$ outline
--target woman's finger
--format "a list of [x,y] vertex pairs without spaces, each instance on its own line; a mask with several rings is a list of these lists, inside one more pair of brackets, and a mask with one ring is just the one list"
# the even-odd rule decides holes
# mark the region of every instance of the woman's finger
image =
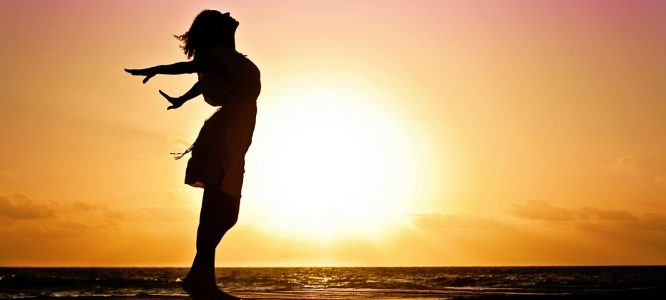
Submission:
[[172,97],[168,95],[161,90],[159,90],[159,93],[165,98],[171,102]]
[[175,109],[180,107],[181,105],[182,107],[182,103],[175,103],[173,104],[166,109],[168,110]]
[[149,74],[151,75],[145,75],[147,76],[143,79],[142,83],[145,84],[148,80],[154,76],[154,74]]
[[124,70],[132,75],[136,75],[134,76],[141,75],[146,75],[143,69],[124,69]]

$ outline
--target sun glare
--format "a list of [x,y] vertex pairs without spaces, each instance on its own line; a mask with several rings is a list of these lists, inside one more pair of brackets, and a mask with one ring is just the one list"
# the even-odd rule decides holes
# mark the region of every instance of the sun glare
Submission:
[[373,95],[365,95],[357,91],[332,87],[314,87],[307,89],[300,89],[284,96],[279,106],[264,125],[266,136],[256,137],[263,147],[261,160],[262,171],[253,172],[259,176],[262,222],[270,232],[292,235],[304,234],[315,240],[326,242],[342,237],[359,236],[366,238],[378,238],[389,229],[391,223],[395,223],[407,207],[417,176],[417,148],[399,121],[370,100]]

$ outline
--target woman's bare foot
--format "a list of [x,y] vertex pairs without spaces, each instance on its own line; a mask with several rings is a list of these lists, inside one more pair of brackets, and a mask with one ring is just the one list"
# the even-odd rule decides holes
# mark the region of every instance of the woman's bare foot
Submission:
[[181,286],[193,300],[203,300],[214,299],[211,295],[210,290],[206,288],[201,280],[194,279],[186,277],[182,280]]
[[240,298],[226,293],[218,288],[217,285],[211,282],[185,277],[182,282],[181,286],[190,296],[194,300],[240,300]]
[[240,300],[241,298],[228,294],[215,286],[212,291],[214,297],[212,297],[216,300]]

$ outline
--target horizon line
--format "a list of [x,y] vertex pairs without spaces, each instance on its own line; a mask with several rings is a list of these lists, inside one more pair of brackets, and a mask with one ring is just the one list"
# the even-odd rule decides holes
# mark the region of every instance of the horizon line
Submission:
[[[541,265],[520,265],[515,265],[420,265],[408,266],[404,265],[400,266],[330,266],[323,265],[309,266],[233,266],[217,267],[214,269],[235,269],[244,268],[249,269],[253,268],[257,269],[262,268],[348,268],[465,268],[484,267],[491,268],[514,267],[666,267],[666,264],[580,264],[567,265],[563,264]],[[60,266],[56,265],[32,266],[19,265],[15,266],[4,266],[0,265],[0,268],[108,268],[106,269],[118,268],[189,268],[189,266],[150,266],[122,265],[116,266],[92,265],[88,266],[78,265],[64,265]]]

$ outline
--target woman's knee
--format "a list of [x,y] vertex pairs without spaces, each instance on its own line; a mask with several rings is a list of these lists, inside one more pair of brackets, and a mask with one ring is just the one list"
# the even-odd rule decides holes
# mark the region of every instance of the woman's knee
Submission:
[[218,213],[220,217],[221,225],[227,230],[233,227],[238,221],[239,213],[239,209],[240,199],[225,193],[221,191],[220,195],[220,199],[219,199],[222,204]]
[[238,221],[238,214],[236,213],[230,212],[229,210],[225,210],[221,212],[220,213],[216,221],[217,221],[215,225],[216,226],[218,231],[221,231],[222,234],[225,233],[234,226],[235,226]]
[[213,190],[207,192],[207,198],[204,200],[206,203],[205,207],[202,207],[202,216],[200,219],[200,224],[212,231],[224,233],[235,225],[238,220],[240,199],[227,194],[219,190],[211,191]]
[[222,234],[226,233],[226,231],[232,228],[236,224],[238,220],[238,216],[228,215],[219,215],[215,218],[211,218],[206,220],[202,220],[199,224],[199,230],[208,234],[214,234],[212,235]]
[[222,226],[225,230],[225,232],[235,226],[238,220],[238,216],[236,213],[235,215],[231,215],[223,221],[223,225]]
[[214,222],[213,226],[217,227],[217,231],[220,231],[224,234],[228,230],[235,226],[238,221],[239,204],[239,200],[223,192],[220,192],[216,200],[215,211],[211,213],[216,217],[213,218]]

